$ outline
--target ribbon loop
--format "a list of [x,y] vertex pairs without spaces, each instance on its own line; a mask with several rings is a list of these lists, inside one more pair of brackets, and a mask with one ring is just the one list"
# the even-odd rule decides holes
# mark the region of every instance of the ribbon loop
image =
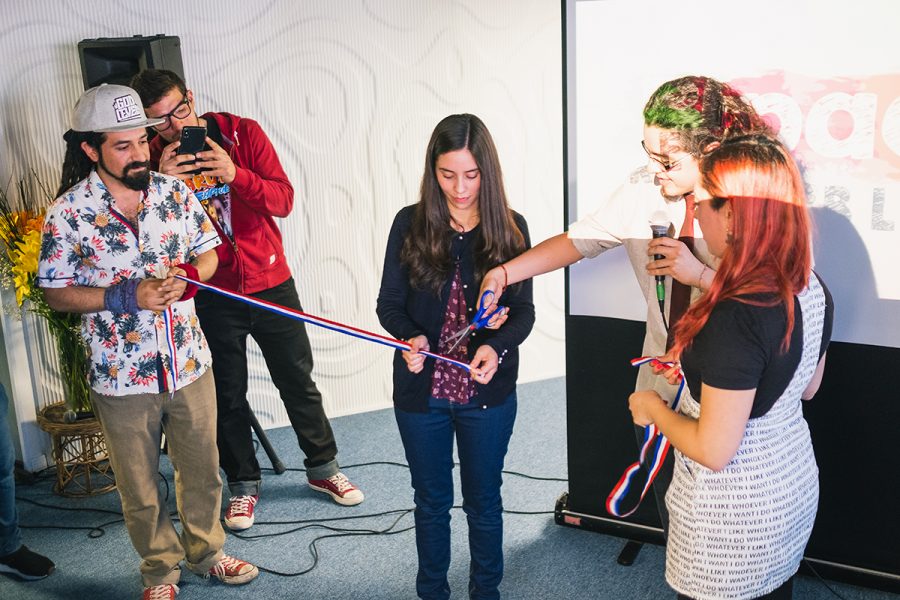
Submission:
[[[654,423],[644,428],[644,437],[641,447],[638,461],[628,467],[610,493],[606,501],[606,510],[614,516],[622,518],[629,516],[636,511],[662,466],[664,462],[670,447],[670,442],[658,429]],[[639,498],[632,508],[626,510],[623,504],[638,474],[643,471],[647,475]],[[632,360],[631,365],[637,367],[654,361],[673,367],[673,363],[660,361],[655,357],[641,357]],[[685,380],[683,376],[671,405],[672,410],[677,410],[685,385]]]

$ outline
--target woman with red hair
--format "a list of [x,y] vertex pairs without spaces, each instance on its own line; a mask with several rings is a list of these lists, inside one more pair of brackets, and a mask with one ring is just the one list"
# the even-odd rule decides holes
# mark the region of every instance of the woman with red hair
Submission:
[[812,529],[818,504],[818,471],[807,424],[802,415],[801,399],[811,399],[821,383],[833,312],[830,294],[811,268],[810,224],[802,180],[794,162],[782,144],[767,136],[747,136],[725,141],[700,161],[701,176],[694,193],[697,220],[711,253],[721,259],[709,290],[689,308],[676,327],[674,344],[665,358],[682,362],[665,374],[671,383],[683,373],[690,393],[683,395],[676,413],[652,390],[632,394],[629,405],[636,425],[655,424],[675,447],[675,472],[666,499],[670,521],[665,577],[681,598],[708,599],[791,598],[793,580]]

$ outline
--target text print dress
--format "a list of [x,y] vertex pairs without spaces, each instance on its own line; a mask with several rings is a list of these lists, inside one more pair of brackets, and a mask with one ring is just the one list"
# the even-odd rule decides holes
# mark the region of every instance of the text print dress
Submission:
[[[826,319],[826,290],[813,273],[809,285],[797,298],[802,316],[802,352],[799,363],[785,390],[764,414],[754,419],[752,412],[736,455],[722,471],[715,472],[691,460],[676,450],[674,476],[666,497],[670,520],[666,562],[666,580],[678,592],[699,600],[745,599],[758,597],[779,587],[796,572],[812,529],[817,509],[819,491],[818,472],[808,427],[801,410],[801,395],[814,375],[823,347],[823,324]],[[685,393],[679,411],[693,418],[699,418],[702,405]],[[683,362],[687,374],[691,357],[686,351]],[[732,344],[734,340],[716,339],[717,345]],[[800,317],[795,312],[795,322],[800,323]]]

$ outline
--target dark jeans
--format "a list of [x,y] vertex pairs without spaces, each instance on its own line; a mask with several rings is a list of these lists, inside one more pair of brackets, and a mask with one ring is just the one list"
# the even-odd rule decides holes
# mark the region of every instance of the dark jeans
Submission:
[[21,533],[18,524],[17,508],[15,502],[15,482],[14,478],[15,452],[13,447],[8,425],[8,407],[9,401],[4,387],[0,384],[0,556],[5,556],[14,552],[22,545]]
[[516,394],[512,393],[501,405],[487,409],[466,407],[431,408],[425,413],[407,412],[395,409],[396,418],[410,468],[415,506],[416,543],[419,563],[416,584],[418,597],[429,600],[446,599],[451,596],[447,576],[450,560],[450,511],[453,505],[453,442],[456,437],[459,459],[464,511],[467,516],[470,554],[470,573],[469,594],[472,599],[495,599],[500,598],[498,588],[503,576],[501,473],[517,410]]
[[[337,473],[337,447],[330,424],[323,410],[321,394],[311,376],[313,357],[304,323],[206,291],[200,291],[195,298],[197,313],[212,353],[218,412],[217,442],[221,466],[225,472],[232,495],[256,494],[261,480],[260,466],[255,454],[250,421],[251,409],[247,399],[248,378],[247,355],[247,336],[251,335],[261,350],[273,382],[279,392],[301,448],[307,457],[304,462],[309,479],[322,479]],[[291,277],[279,286],[251,295],[262,300],[303,311]]]
[[[782,585],[771,592],[755,599],[756,600],[791,600],[792,596],[793,585],[794,577],[792,576]],[[691,600],[691,598],[681,594],[677,595],[678,600]]]

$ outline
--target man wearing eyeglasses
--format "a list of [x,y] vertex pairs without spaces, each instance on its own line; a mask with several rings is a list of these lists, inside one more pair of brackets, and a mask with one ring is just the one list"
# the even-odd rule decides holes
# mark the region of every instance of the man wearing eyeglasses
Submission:
[[[694,232],[693,191],[700,178],[699,164],[704,153],[730,137],[768,130],[751,105],[728,85],[708,77],[686,76],[664,83],[653,93],[644,108],[644,134],[641,144],[648,158],[647,166],[632,172],[624,183],[592,213],[572,224],[568,231],[550,238],[486,274],[480,291],[499,291],[501,287],[573,264],[585,258],[593,258],[610,249],[624,246],[648,306],[647,325],[642,354],[646,356],[663,356],[670,346],[670,335],[678,319],[702,292],[709,289],[715,275],[715,262],[704,241]],[[671,401],[677,388],[654,374],[651,366],[643,366],[638,373],[636,390],[656,390],[666,401]],[[663,467],[654,486],[664,526],[667,522],[663,497],[672,467]],[[651,238],[650,222],[658,214],[665,223],[670,223],[670,237]],[[659,307],[656,276],[665,277],[663,309]]]
[[[293,208],[294,190],[267,135],[256,121],[228,113],[210,112],[197,116],[194,93],[175,72],[150,69],[137,74],[131,82],[148,114],[163,121],[153,127],[158,134],[150,146],[152,163],[163,173],[182,178],[206,207],[220,236],[230,242],[218,247],[219,268],[209,283],[295,310],[302,310],[275,219],[287,217]],[[218,410],[218,443],[221,467],[225,471],[231,496],[225,515],[225,523],[231,530],[244,530],[252,526],[262,477],[251,433],[251,410],[247,399],[248,377],[246,338],[252,335],[263,355],[273,382],[278,389],[304,454],[309,486],[344,506],[362,503],[364,496],[338,469],[336,441],[323,408],[321,395],[311,376],[313,357],[304,323],[258,309],[211,292],[200,291],[196,298],[197,312],[212,351]],[[194,155],[178,154],[182,129],[187,126],[206,126],[208,147]]]

